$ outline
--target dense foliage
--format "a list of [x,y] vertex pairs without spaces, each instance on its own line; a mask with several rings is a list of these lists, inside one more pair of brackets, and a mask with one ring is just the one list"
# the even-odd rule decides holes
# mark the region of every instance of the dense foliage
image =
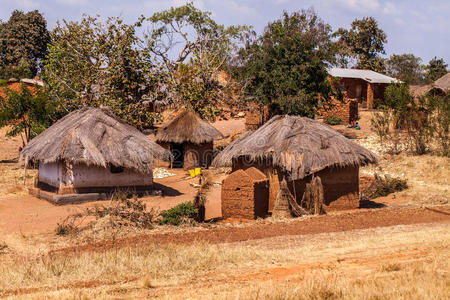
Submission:
[[9,20],[5,23],[0,22],[0,78],[6,78],[15,77],[22,78],[26,77],[30,78],[36,75],[41,66],[41,61],[45,56],[47,52],[47,45],[50,41],[50,36],[48,31],[46,21],[40,12],[36,10],[26,13],[16,10],[12,12]]
[[228,67],[238,43],[249,32],[249,27],[243,26],[231,26],[227,27],[217,24],[211,17],[211,13],[202,11],[194,7],[191,2],[183,6],[158,12],[148,19],[152,25],[152,29],[146,37],[146,41],[149,52],[153,54],[156,61],[165,66],[169,79],[164,82],[165,87],[169,90],[169,101],[177,105],[183,105],[205,118],[214,119],[220,105],[232,98],[232,94],[239,82],[234,81],[220,82],[219,77],[221,73],[229,73]]
[[423,70],[424,68],[421,64],[421,58],[417,57],[412,54],[403,54],[399,55],[393,54],[390,58],[386,60],[386,72],[388,75],[398,79],[404,82],[407,82],[411,84],[420,84],[424,82],[424,77]]
[[431,90],[428,94],[420,97],[414,97],[409,94],[409,86],[405,83],[392,84],[386,89],[385,94],[386,103],[385,110],[375,115],[372,120],[372,127],[382,143],[390,142],[391,146],[390,152],[397,155],[400,151],[399,147],[402,139],[405,139],[407,149],[412,153],[420,155],[432,151],[437,154],[449,156],[449,149],[450,105],[450,95]]
[[157,67],[150,61],[148,51],[137,48],[140,41],[135,31],[142,25],[142,18],[132,25],[124,24],[121,18],[108,18],[104,23],[93,17],[86,16],[79,22],[68,22],[58,23],[52,34],[52,42],[49,46],[49,53],[45,61],[45,69],[43,77],[50,89],[50,94],[58,100],[63,110],[68,112],[86,106],[108,105],[121,118],[138,128],[142,128],[152,125],[157,116],[149,111],[143,100],[145,95],[152,92],[157,94],[158,88],[157,79],[162,76]]
[[0,127],[7,126],[11,126],[7,133],[8,136],[15,136],[20,135],[22,138],[23,146],[34,137],[44,130],[55,121],[55,114],[56,102],[51,101],[44,89],[40,89],[36,88],[35,93],[23,83],[20,89],[21,90],[17,92],[6,87],[0,87],[5,94],[5,96],[0,98]]
[[334,62],[335,46],[331,39],[331,27],[320,19],[313,10],[290,13],[285,12],[280,19],[268,24],[263,34],[247,44],[245,48],[240,51],[240,61],[241,67],[237,69],[240,76],[249,80],[245,91],[247,96],[254,101],[270,105],[273,113],[280,113],[293,114],[313,117],[319,102],[319,94],[329,95],[331,88],[327,80],[328,74],[326,68],[328,62]]
[[367,69],[379,72],[384,72],[384,60],[378,55],[385,54],[384,46],[387,41],[387,37],[384,31],[378,26],[378,22],[372,17],[366,17],[359,20],[357,19],[352,22],[350,29],[339,28],[334,35],[339,38],[339,49],[341,56],[340,64],[346,67],[349,62],[349,59],[356,59],[356,68],[363,69]]
[[437,59],[439,58],[435,57],[434,58],[430,60],[427,66],[425,67],[426,71],[425,77],[428,82],[433,82],[448,73],[447,69],[448,65],[448,64],[445,63],[443,58]]

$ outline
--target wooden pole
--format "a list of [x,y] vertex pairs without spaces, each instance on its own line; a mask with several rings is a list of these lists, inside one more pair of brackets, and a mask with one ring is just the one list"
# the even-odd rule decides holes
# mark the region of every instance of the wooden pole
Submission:
[[28,161],[26,160],[25,159],[24,168],[24,174],[23,177],[24,175],[23,183],[25,187],[26,184],[26,175],[27,165]]

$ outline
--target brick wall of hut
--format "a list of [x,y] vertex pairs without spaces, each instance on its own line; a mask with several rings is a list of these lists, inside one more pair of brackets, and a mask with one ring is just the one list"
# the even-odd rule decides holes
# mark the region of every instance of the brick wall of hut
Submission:
[[222,210],[222,214],[223,218],[231,218],[255,219],[258,217],[265,217],[268,212],[268,181],[263,174],[260,175],[265,177],[263,178],[257,178],[249,172],[241,170],[237,170],[228,176],[223,182],[221,194]]
[[[337,169],[328,168],[315,174],[321,178],[324,189],[324,210],[327,211],[359,208],[359,167],[348,167],[344,168],[335,168]],[[233,162],[233,171],[240,169],[246,169],[251,167],[255,167],[265,174],[269,180],[269,212],[272,211],[282,179],[286,176],[283,171],[273,167],[266,161],[261,161],[257,163],[247,163],[243,160],[238,160]],[[302,198],[306,183],[311,181],[311,175],[301,180],[295,181],[295,188],[293,182],[287,182],[293,196],[294,195],[299,203]]]
[[[184,152],[183,161],[183,169],[191,169],[197,167],[202,167],[206,168],[210,166],[213,158],[213,141],[208,143],[197,144],[189,143],[184,143],[183,148],[183,154]],[[170,167],[170,163],[163,161],[155,160],[155,167]],[[158,142],[159,145],[165,149],[171,150],[171,143],[165,142]]]
[[198,144],[188,143],[184,143],[184,158],[183,165],[184,169],[190,169],[196,167],[209,167],[212,161],[213,155],[213,142]]
[[[329,211],[351,209],[359,208],[359,167],[347,167],[345,168],[328,168],[317,173],[314,175],[320,177],[324,188],[324,210]],[[301,180],[295,181],[295,190],[291,181],[288,185],[291,191],[294,195],[296,194],[297,201],[300,202],[302,198],[306,183],[311,182],[311,175]]]
[[269,120],[269,110],[267,106],[265,106],[262,108],[256,104],[252,103],[248,107],[246,111],[245,118],[245,126],[246,130],[254,130],[258,129],[261,125]]
[[329,104],[326,105],[322,108],[318,110],[318,115],[322,116],[324,120],[330,117],[336,116],[342,120],[343,124],[347,124],[358,120],[358,103],[356,99],[352,99],[346,98],[342,101],[332,98]]

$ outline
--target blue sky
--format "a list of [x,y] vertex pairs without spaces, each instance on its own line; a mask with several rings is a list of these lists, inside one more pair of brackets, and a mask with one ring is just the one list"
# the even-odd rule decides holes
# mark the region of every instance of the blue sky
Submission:
[[[419,0],[318,0],[314,1],[302,0],[193,0],[194,4],[201,9],[211,11],[215,20],[225,25],[238,24],[252,25],[256,32],[260,33],[268,22],[279,17],[284,10],[289,12],[305,8],[313,7],[322,19],[329,23],[334,29],[341,27],[348,27],[352,20],[366,16],[372,16],[377,19],[381,28],[387,33],[388,41],[386,48],[387,55],[406,53],[411,53],[422,58],[425,63],[435,56],[442,57],[450,64],[450,0],[431,0],[427,1]],[[120,15],[128,21],[133,21],[140,15],[150,16],[156,11],[184,4],[185,0],[127,0],[14,0],[0,0],[0,19],[7,20],[14,9],[28,10],[37,9],[43,13],[51,28],[55,25],[56,21],[61,19],[72,20],[79,20],[83,13],[105,16],[116,16]]]

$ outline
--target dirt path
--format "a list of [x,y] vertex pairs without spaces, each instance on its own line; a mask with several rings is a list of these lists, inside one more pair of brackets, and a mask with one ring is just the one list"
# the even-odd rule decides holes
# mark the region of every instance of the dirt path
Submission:
[[[114,247],[125,247],[133,245],[146,244],[152,243],[159,244],[169,243],[182,244],[192,244],[196,242],[221,243],[226,243],[237,242],[289,235],[300,235],[337,232],[370,228],[423,223],[444,222],[450,222],[450,216],[446,214],[434,211],[424,208],[404,208],[388,209],[367,210],[362,210],[329,215],[318,216],[295,220],[288,222],[265,223],[261,224],[249,224],[245,226],[220,227],[202,231],[192,232],[171,233],[142,235],[125,238],[114,242],[106,241],[55,250],[54,253],[68,254],[69,253],[77,253],[87,251],[102,251]],[[450,208],[448,205],[437,209],[448,212]]]

